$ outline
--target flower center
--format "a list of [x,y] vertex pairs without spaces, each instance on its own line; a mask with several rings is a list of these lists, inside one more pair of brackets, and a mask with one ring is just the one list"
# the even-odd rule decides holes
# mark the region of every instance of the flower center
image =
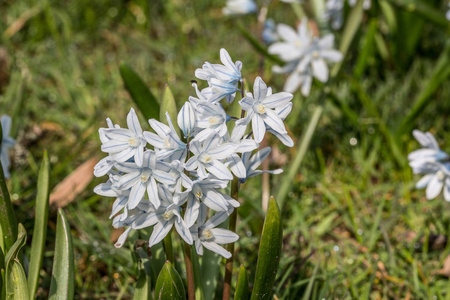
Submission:
[[151,174],[151,170],[149,169],[144,169],[141,174],[140,179],[141,177],[141,182],[145,182],[148,181],[149,178]]
[[300,40],[296,40],[294,43],[295,46],[299,48],[301,48],[302,44]]
[[210,229],[204,229],[203,231],[202,229],[201,235],[201,239],[204,240],[208,240],[213,238],[214,236]]
[[168,210],[170,211],[166,211],[163,215],[163,219],[166,221],[168,221],[174,216],[174,212],[173,214],[172,210]]
[[202,153],[199,158],[199,160],[203,163],[210,163],[212,161],[212,157],[208,154],[206,153]]
[[171,147],[170,140],[167,138],[165,138],[163,142],[165,148],[170,148]]
[[193,190],[194,194],[194,196],[195,196],[197,200],[201,200],[201,199],[203,195],[202,190],[200,187],[196,186],[195,186]]
[[445,176],[444,172],[442,171],[438,171],[436,174],[439,180],[442,181],[444,180]]
[[208,119],[210,125],[217,125],[221,120],[219,119],[222,119],[218,116],[213,116]]
[[140,142],[138,137],[131,137],[130,139],[129,137],[128,143],[131,147],[135,147],[139,146]]
[[256,112],[260,114],[264,114],[266,111],[266,109],[264,105],[262,104],[257,104],[256,107]]
[[314,58],[319,58],[319,56],[320,56],[318,51],[317,50],[313,52],[312,55]]

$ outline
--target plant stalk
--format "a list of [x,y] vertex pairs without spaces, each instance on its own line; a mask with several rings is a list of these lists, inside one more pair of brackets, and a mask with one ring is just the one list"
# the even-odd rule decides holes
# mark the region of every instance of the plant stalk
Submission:
[[192,260],[191,253],[190,245],[185,242],[184,243],[184,254],[186,270],[187,281],[188,295],[188,299],[191,300],[195,300],[195,287],[194,276]]
[[[6,181],[1,163],[0,164],[0,245],[2,248],[4,253],[7,253],[16,240],[18,232],[17,222],[10,198],[9,192],[7,188]],[[2,130],[0,126],[0,131]]]
[[[232,255],[226,262],[225,269],[225,273],[223,293],[223,300],[229,300],[231,295],[231,283],[233,266],[234,248],[234,243],[228,244],[227,249]],[[231,197],[237,201],[238,201],[239,188],[240,186],[238,177],[234,177],[231,187]],[[233,232],[237,231],[236,230],[237,216],[237,207],[233,212],[230,217],[228,229]]]

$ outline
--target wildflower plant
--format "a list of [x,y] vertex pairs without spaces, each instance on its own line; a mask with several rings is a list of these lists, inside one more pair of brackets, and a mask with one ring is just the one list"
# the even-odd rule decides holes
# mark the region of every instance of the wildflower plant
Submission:
[[[221,64],[204,63],[202,67],[195,71],[195,77],[207,82],[207,87],[200,90],[196,81],[192,83],[197,97],[190,96],[178,113],[176,120],[172,121],[166,112],[166,124],[154,119],[147,120],[154,132],[143,131],[135,111],[132,107],[127,117],[127,128],[119,127],[107,119],[108,127],[99,129],[99,133],[102,144],[101,150],[108,155],[93,168],[95,176],[108,175],[108,181],[97,186],[94,191],[101,196],[114,197],[111,217],[114,228],[125,228],[115,245],[122,248],[132,231],[148,228],[153,229],[147,245],[151,247],[170,237],[170,233],[173,228],[186,245],[193,245],[198,255],[203,255],[205,251],[212,251],[229,260],[233,254],[233,243],[239,239],[239,233],[235,232],[236,210],[240,205],[238,197],[239,186],[250,178],[265,172],[279,174],[282,170],[256,170],[270,154],[270,147],[257,150],[267,133],[271,133],[290,148],[295,144],[288,133],[283,121],[291,111],[293,94],[285,92],[273,93],[260,76],[255,79],[252,91],[244,91],[244,80],[241,73],[242,65],[241,61],[233,61],[225,49],[220,49]],[[229,115],[221,105],[238,101],[242,111],[239,116]],[[191,298],[192,280],[187,262],[188,291]],[[229,280],[225,285],[224,293],[230,293]],[[221,227],[229,219],[229,230]],[[226,194],[225,189],[231,186],[231,195]],[[230,122],[235,124],[230,131],[227,126]],[[184,252],[189,260],[190,251]],[[183,133],[179,137],[177,127]],[[227,273],[231,273],[231,269],[227,268]],[[226,244],[232,245],[225,249]]]

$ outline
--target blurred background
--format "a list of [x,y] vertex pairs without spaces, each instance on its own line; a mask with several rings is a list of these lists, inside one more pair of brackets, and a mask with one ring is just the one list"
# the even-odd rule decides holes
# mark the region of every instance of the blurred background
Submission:
[[[312,299],[450,299],[450,261],[445,263],[450,251],[450,205],[441,197],[427,202],[424,192],[413,189],[418,177],[413,176],[406,159],[408,153],[420,147],[410,133],[414,129],[433,132],[444,151],[450,151],[450,27],[445,15],[449,5],[446,1],[404,0],[374,0],[370,9],[364,11],[358,22],[349,23],[352,7],[345,3],[343,29],[335,31],[317,17],[317,1],[304,0],[302,7],[320,36],[332,32],[336,35],[335,47],[342,45],[346,26],[356,31],[339,73],[330,84],[314,82],[311,94],[306,98],[295,92],[293,111],[286,121],[290,134],[298,145],[315,108],[322,104],[324,110],[304,160],[282,204],[284,231],[283,253],[275,293],[278,299],[299,299],[305,295]],[[137,273],[133,251],[128,248],[115,249],[113,243],[121,233],[113,230],[109,216],[113,199],[96,196],[91,190],[105,178],[93,178],[92,167],[102,156],[97,129],[106,126],[105,117],[125,126],[126,114],[134,103],[124,86],[119,71],[121,63],[129,65],[139,74],[156,98],[160,100],[165,83],[169,84],[179,107],[196,93],[189,82],[195,78],[194,71],[206,61],[219,62],[219,48],[226,48],[233,59],[243,61],[243,75],[251,88],[255,76],[261,76],[277,92],[282,90],[286,76],[272,73],[271,67],[279,62],[266,54],[257,14],[226,16],[221,12],[226,1],[138,0],[66,0],[62,1],[1,0],[0,7],[0,114],[10,114],[13,122],[11,135],[17,142],[11,153],[11,178],[8,183],[18,219],[26,227],[30,240],[33,228],[36,178],[44,148],[48,150],[51,163],[51,186],[53,190],[48,233],[52,240],[55,234],[56,206],[65,207],[72,230],[76,262],[76,299],[131,299]],[[256,249],[264,218],[261,202],[261,177],[247,183],[241,194],[243,205],[239,212],[236,266],[243,262],[252,278],[256,264]],[[295,27],[299,22],[293,3],[255,1],[259,6],[266,5],[268,18]],[[287,172],[299,149],[288,149],[271,137],[267,143],[274,146],[269,168],[283,167]],[[47,299],[54,245],[48,244],[37,298]],[[284,175],[271,178],[271,193],[276,193]],[[150,130],[144,118],[139,115],[144,130]]]

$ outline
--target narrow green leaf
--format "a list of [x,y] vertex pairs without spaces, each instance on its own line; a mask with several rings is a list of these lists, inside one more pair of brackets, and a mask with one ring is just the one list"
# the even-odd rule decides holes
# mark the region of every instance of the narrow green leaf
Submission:
[[407,11],[415,13],[422,16],[431,22],[441,26],[445,28],[449,28],[449,23],[446,18],[444,13],[436,9],[432,6],[426,1],[410,0],[387,0],[397,6]]
[[281,184],[276,194],[276,198],[278,199],[280,206],[282,209],[285,198],[292,187],[292,183],[295,177],[298,172],[311,140],[318,123],[323,110],[323,106],[317,106],[316,110],[315,110],[306,130],[301,138],[301,142],[298,149],[296,156],[290,167],[288,172],[284,175],[281,181]]
[[431,76],[427,76],[428,80],[424,80],[422,88],[413,102],[414,104],[411,110],[403,120],[397,132],[397,136],[410,131],[412,127],[413,123],[425,108],[435,98],[430,98],[442,84],[444,84],[450,75],[450,41],[448,41],[437,62],[432,72]]
[[[5,291],[6,299],[28,299],[28,292],[28,288],[25,275],[22,267],[19,261],[19,254],[21,250],[26,244],[26,237],[27,237],[25,229],[22,224],[19,223],[18,230],[18,238],[12,246],[6,255],[5,260],[5,270],[4,274],[5,278]],[[23,278],[26,280],[23,283]],[[26,288],[26,291],[22,290]],[[26,296],[27,298],[22,298]],[[23,271],[23,277],[22,276]]]
[[255,50],[275,63],[282,65],[286,63],[283,61],[278,57],[271,54],[267,51],[266,47],[261,44],[254,36],[253,34],[248,31],[245,27],[240,24],[238,24],[238,26],[242,34],[247,41],[253,46]]
[[186,294],[184,286],[181,277],[168,260],[166,262],[158,276],[156,283],[155,292],[155,299],[162,300],[171,300],[186,299]]
[[144,267],[140,265],[139,270],[139,274],[134,293],[134,298],[132,298],[136,300],[147,299],[152,299],[151,290],[151,277],[147,275]]
[[7,253],[5,259],[5,264],[6,270],[7,272],[9,267],[13,259],[19,258],[19,253],[26,243],[26,237],[27,237],[25,229],[21,223],[19,223],[18,230],[18,235],[17,239],[10,249]]
[[386,198],[385,200],[384,196],[382,201],[378,206],[377,213],[374,220],[369,237],[370,237],[368,244],[369,254],[371,250],[372,252],[373,247],[375,246],[376,242],[381,234],[381,232],[379,229],[380,223],[382,220],[382,216],[383,210],[386,202]]
[[[0,164],[0,246],[3,250],[4,253],[7,253],[16,240],[17,234],[17,223],[14,211],[12,205],[9,192],[7,188],[6,181],[1,163]],[[2,133],[3,131],[0,123],[0,144],[2,140]]]
[[202,257],[201,271],[203,287],[204,299],[214,299],[214,295],[216,288],[218,280],[218,276],[220,269],[220,263],[222,259],[219,255],[211,251],[205,251]]
[[74,257],[73,252],[72,239],[70,231],[70,227],[63,209],[58,209],[58,214],[56,234],[56,241],[52,275],[49,299],[54,300],[73,299],[74,295]]
[[241,264],[239,272],[237,284],[236,286],[234,300],[248,300],[249,296],[249,287],[248,276],[245,267]]
[[10,263],[9,267],[7,271],[6,286],[6,299],[17,300],[28,300],[30,299],[28,291],[28,287],[27,280],[25,273],[21,264],[17,258],[14,258]]
[[0,247],[0,299],[4,299],[5,297],[4,281],[5,267],[5,259],[4,254],[2,249]]
[[357,63],[354,69],[354,76],[357,78],[361,78],[366,68],[368,59],[373,53],[375,41],[375,36],[377,32],[378,22],[376,18],[373,18],[370,22],[368,31],[364,39],[362,48],[359,52]]
[[158,102],[155,97],[148,88],[140,77],[131,67],[124,63],[122,63],[120,67],[120,73],[125,85],[125,87],[140,110],[143,114],[146,119],[158,119],[159,115],[159,106]]
[[317,275],[318,269],[320,264],[320,260],[318,260],[316,264],[314,269],[313,274],[309,280],[309,282],[304,294],[303,295],[302,300],[306,300],[311,299],[311,294],[315,279]]
[[[171,90],[168,84],[166,82],[164,89],[161,102],[160,109],[160,113],[159,120],[164,123],[167,124],[169,123],[166,121],[166,112],[168,112],[170,116],[172,123],[176,124],[177,120],[177,108],[175,99]],[[180,134],[180,131],[178,127],[175,128],[178,134]]]
[[348,18],[342,35],[341,42],[339,48],[339,50],[345,58],[339,62],[335,64],[331,72],[331,77],[335,77],[338,74],[341,67],[344,62],[347,53],[360,26],[362,20],[363,14],[363,4],[364,0],[358,0],[357,4],[353,8],[350,13]]
[[271,299],[272,292],[281,254],[282,242],[282,227],[280,210],[275,199],[271,197],[263,227],[258,255],[254,286],[251,298],[252,300],[261,299]]
[[43,259],[44,249],[47,233],[48,210],[49,202],[49,183],[50,171],[48,155],[47,151],[45,151],[39,172],[37,187],[36,205],[35,220],[31,247],[29,271],[28,272],[28,282],[30,298],[34,299],[38,286],[39,274]]
[[[193,268],[194,275],[195,291],[195,299],[198,300],[203,300],[205,299],[203,291],[203,284],[202,275],[199,262],[199,258],[197,253],[194,247],[190,247],[191,251],[191,255]],[[205,298],[208,299],[210,298]]]

